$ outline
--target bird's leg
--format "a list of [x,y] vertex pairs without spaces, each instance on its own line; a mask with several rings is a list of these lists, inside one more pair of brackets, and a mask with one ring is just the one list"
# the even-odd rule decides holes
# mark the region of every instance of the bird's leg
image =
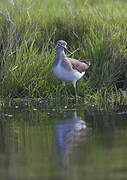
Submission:
[[66,86],[65,81],[62,81],[63,86],[64,86],[66,97],[68,97],[67,89]]
[[78,99],[76,87],[74,88],[75,90],[75,101],[77,104],[78,100]]
[[63,86],[65,87],[66,86],[65,81],[62,81]]
[[69,94],[70,95],[72,96],[72,95],[71,91],[67,88],[65,81],[62,81],[63,86],[65,87],[65,93],[67,98]]
[[76,82],[73,82],[73,84],[75,92],[75,101],[77,104],[78,100],[78,99],[76,87]]

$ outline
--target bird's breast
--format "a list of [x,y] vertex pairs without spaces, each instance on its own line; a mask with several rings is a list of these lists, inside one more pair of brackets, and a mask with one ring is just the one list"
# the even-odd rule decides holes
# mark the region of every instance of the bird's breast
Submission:
[[67,70],[63,67],[58,64],[57,66],[53,66],[52,69],[54,74],[60,79],[64,81],[72,81],[80,79],[84,74],[86,72],[81,73],[77,71],[71,70]]

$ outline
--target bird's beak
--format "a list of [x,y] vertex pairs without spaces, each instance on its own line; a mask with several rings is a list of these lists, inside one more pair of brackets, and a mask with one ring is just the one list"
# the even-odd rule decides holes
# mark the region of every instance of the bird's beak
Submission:
[[67,48],[65,45],[64,49],[69,53],[71,53]]
[[62,47],[66,50],[67,50],[67,47],[65,46]]
[[[67,48],[67,46],[59,45],[62,47],[69,53],[71,54],[71,53]],[[59,47],[58,46],[57,44],[55,48]]]

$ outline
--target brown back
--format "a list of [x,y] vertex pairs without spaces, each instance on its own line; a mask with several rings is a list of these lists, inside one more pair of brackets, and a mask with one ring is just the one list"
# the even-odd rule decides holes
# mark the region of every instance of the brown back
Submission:
[[71,63],[73,69],[79,71],[80,73],[84,72],[89,68],[90,64],[90,60],[87,59],[85,60],[80,61],[72,58],[68,58]]

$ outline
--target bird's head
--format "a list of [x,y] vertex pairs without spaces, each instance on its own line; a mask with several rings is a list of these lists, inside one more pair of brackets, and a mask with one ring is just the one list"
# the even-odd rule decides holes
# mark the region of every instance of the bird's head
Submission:
[[58,40],[55,48],[57,49],[55,50],[65,50],[63,49],[67,50],[67,42],[63,40]]

